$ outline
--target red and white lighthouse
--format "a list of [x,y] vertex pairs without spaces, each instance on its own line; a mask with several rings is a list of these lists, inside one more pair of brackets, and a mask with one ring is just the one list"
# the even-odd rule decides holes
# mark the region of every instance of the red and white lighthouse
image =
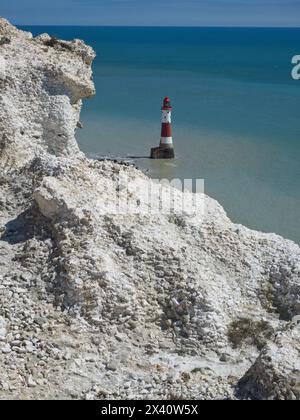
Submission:
[[172,136],[171,115],[172,109],[169,97],[165,97],[163,102],[162,113],[162,118],[161,137],[160,144],[161,146],[168,145],[172,145],[173,143]]
[[168,97],[165,97],[163,102],[162,111],[162,122],[161,131],[160,146],[155,148],[151,148],[151,158],[156,159],[167,159],[174,158],[175,156],[173,144],[171,119],[172,115],[172,108],[170,100]]

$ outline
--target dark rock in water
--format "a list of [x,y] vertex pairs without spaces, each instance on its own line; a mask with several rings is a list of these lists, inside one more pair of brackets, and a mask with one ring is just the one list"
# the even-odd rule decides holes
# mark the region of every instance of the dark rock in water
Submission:
[[175,158],[175,154],[174,149],[173,147],[163,147],[159,146],[161,147],[156,147],[151,149],[151,159],[171,159]]
[[107,162],[112,162],[121,166],[130,167],[137,169],[139,169],[137,165],[136,164],[131,162],[127,162],[121,159],[116,159],[105,157],[101,157],[94,159],[97,160],[99,162],[104,162],[109,161]]

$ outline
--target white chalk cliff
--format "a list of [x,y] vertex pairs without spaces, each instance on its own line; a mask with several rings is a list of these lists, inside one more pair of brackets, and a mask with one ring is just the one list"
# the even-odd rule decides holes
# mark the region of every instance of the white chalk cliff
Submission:
[[[153,214],[144,192],[151,186],[156,198],[160,187],[133,166],[89,160],[79,150],[75,136],[83,99],[94,95],[91,66],[94,56],[93,50],[81,41],[59,41],[44,34],[35,38],[29,33],[19,31],[4,19],[0,19],[0,398],[76,398],[97,399],[110,398],[269,399],[300,399],[300,329],[296,319],[300,312],[300,247],[274,234],[255,232],[231,222],[220,205],[209,197],[203,195],[204,211],[177,215]],[[129,214],[115,214],[104,209],[115,204],[116,196],[128,193],[121,180],[127,177],[130,181]],[[175,200],[182,201],[183,193],[174,190]]]

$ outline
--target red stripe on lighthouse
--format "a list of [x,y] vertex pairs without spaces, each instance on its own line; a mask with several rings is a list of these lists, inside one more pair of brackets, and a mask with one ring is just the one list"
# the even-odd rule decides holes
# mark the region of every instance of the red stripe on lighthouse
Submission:
[[170,123],[162,123],[161,132],[161,137],[171,137],[172,135],[172,128]]

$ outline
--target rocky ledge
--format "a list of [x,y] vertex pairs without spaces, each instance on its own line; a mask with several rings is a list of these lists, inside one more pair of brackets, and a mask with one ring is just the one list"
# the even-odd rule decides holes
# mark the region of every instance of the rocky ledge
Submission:
[[[225,399],[300,399],[300,330],[297,321],[300,310],[300,250],[297,245],[274,234],[255,232],[231,222],[218,202],[202,194],[193,212],[169,213],[153,211],[145,193],[150,188],[155,201],[159,199],[162,189],[136,168],[106,161],[100,162],[87,159],[79,150],[74,136],[83,99],[94,94],[91,67],[95,52],[81,41],[60,41],[43,34],[37,37],[16,29],[4,19],[0,19],[0,324],[0,398],[64,398],[102,399],[106,398]],[[175,202],[188,201],[189,195],[165,186],[163,192],[173,194]],[[126,211],[114,212],[121,196],[126,200]]]

